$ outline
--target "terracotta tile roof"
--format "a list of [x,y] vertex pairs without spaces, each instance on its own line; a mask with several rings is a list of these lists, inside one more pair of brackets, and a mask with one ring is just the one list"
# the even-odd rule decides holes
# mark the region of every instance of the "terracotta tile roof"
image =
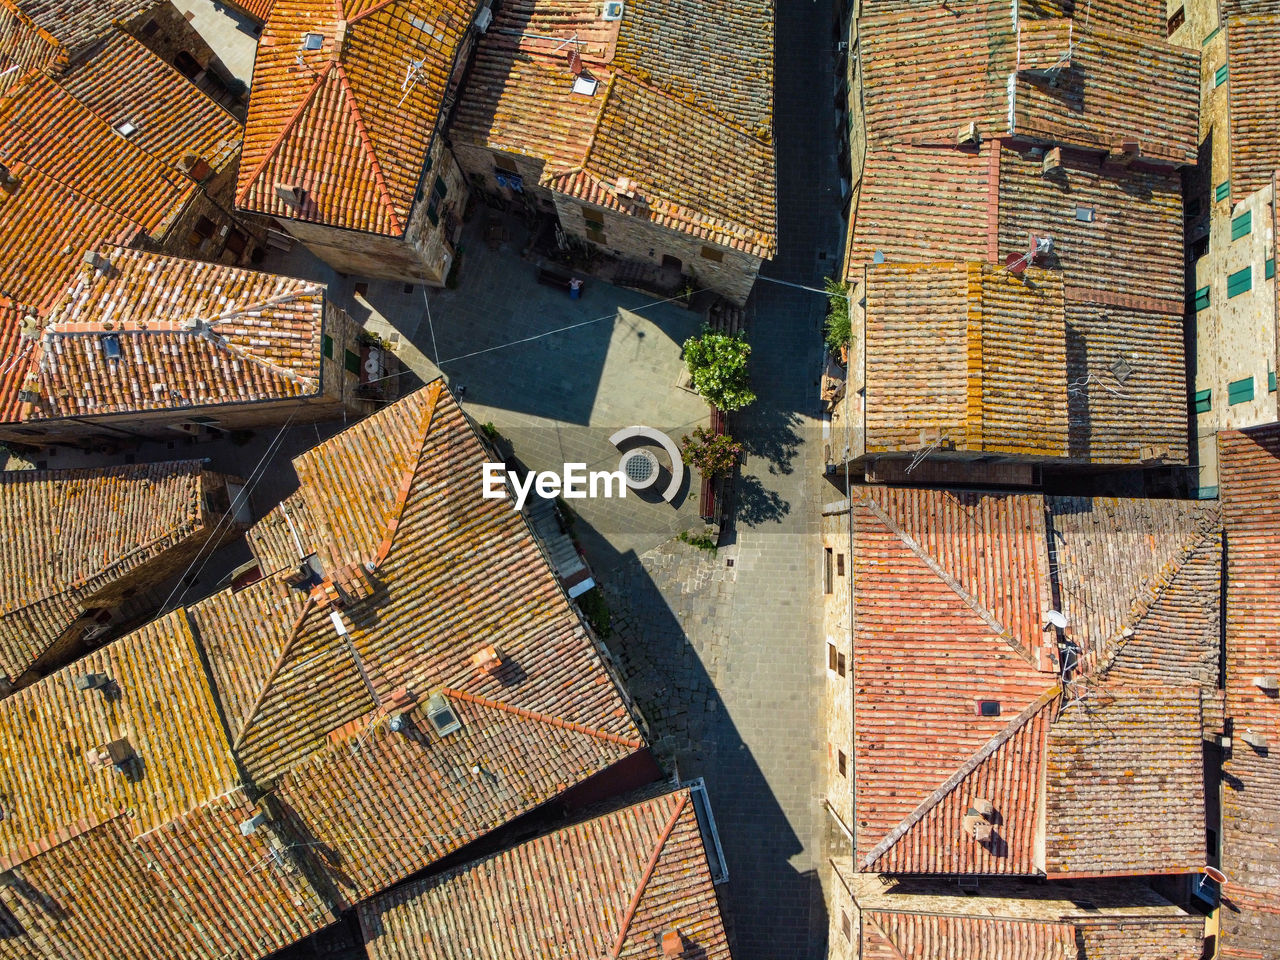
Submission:
[[[772,145],[631,76],[617,72],[609,84],[590,146],[581,168],[549,179],[549,185],[556,191],[658,223],[766,259],[776,251],[776,222],[774,160]],[[632,179],[642,200],[635,203],[615,192],[619,178]]]
[[1280,123],[1280,107],[1276,104],[1280,86],[1277,81],[1278,59],[1277,51],[1280,47],[1280,11],[1269,4],[1267,10],[1224,9],[1223,22],[1226,40],[1230,82],[1228,86],[1228,130],[1230,197],[1233,204],[1270,183],[1274,172],[1280,167],[1280,153],[1275,132]]
[[[1202,698],[1212,698],[1217,683],[1217,606],[1220,575],[1220,532],[1213,507],[1191,502],[1101,501],[866,487],[854,508],[855,797],[858,870],[893,873],[1162,873],[1194,870],[1203,859]],[[991,801],[996,811],[995,840],[981,846],[962,832],[962,820],[978,798]],[[1066,634],[1081,650],[1067,656],[1060,676],[1055,638],[1041,623],[1059,593],[1071,624]],[[1085,582],[1109,585],[1084,598],[1072,585]],[[998,716],[982,716],[977,704],[997,700]],[[1156,809],[1161,829],[1151,832]]]
[[865,371],[866,441],[868,451],[902,449],[919,445],[921,433],[946,435],[959,449],[1042,456],[1065,456],[1067,451],[1066,343],[1061,281],[1057,274],[1033,269],[1021,279],[993,265],[943,263],[885,266],[868,271],[866,289]]
[[901,877],[886,884],[878,877],[849,875],[844,879],[862,912],[862,956],[868,960],[892,960],[938,958],[961,960],[1126,960],[1199,960],[1203,947],[1204,918],[1184,912],[1139,882],[1107,880],[1086,882],[1060,881],[1033,883],[991,878],[983,880],[976,892],[960,893],[945,880]]
[[654,942],[668,927],[678,928],[688,953],[711,960],[728,960],[730,955],[690,790],[680,789],[539,837],[489,858],[461,865],[430,879],[403,886],[360,907],[360,916],[370,960],[405,960],[428,955],[441,960],[530,960],[554,957],[648,958],[659,954]]
[[30,359],[36,349],[36,340],[32,337],[23,337],[24,320],[29,323],[31,332],[35,332],[37,323],[31,310],[6,297],[0,297],[0,422],[9,422],[18,418],[21,410],[20,391],[27,374]]
[[25,68],[56,73],[64,69],[68,62],[67,50],[59,40],[25,14],[10,0],[0,0],[0,54]]
[[230,7],[250,17],[260,23],[264,23],[269,19],[275,0],[225,0]]
[[[304,554],[316,553],[329,573],[373,565],[371,596],[344,609],[351,635],[338,636],[327,603],[299,593],[284,581],[297,562],[234,595],[219,595],[192,608],[228,718],[237,756],[257,783],[277,783],[276,795],[315,839],[342,851],[343,895],[354,902],[644,747],[592,643],[547,568],[521,517],[503,503],[477,500],[483,450],[456,404],[438,382],[348,430],[295,461],[308,509],[288,513]],[[393,733],[386,722],[407,687],[421,701],[434,691],[448,697],[464,728],[457,736]],[[485,645],[496,645],[508,665],[493,677],[477,669],[470,659]],[[352,837],[353,817],[370,828]],[[406,635],[422,639],[406,648]]]
[[[541,186],[767,259],[776,249],[776,212],[772,120],[773,12],[769,3],[722,5],[690,2],[630,3],[620,23],[600,20],[599,5],[578,0],[527,0],[500,11],[480,44],[451,130],[459,142],[544,159]],[[600,86],[596,96],[572,95],[573,76],[560,42],[546,38],[578,36],[581,63]],[[619,176],[636,182],[642,204],[615,193]]]
[[0,554],[0,670],[17,679],[81,613],[88,597],[196,533],[205,524],[204,487],[200,460],[104,468],[0,473],[0,516],[4,529]]
[[[324,288],[309,282],[225,266],[105,246],[98,251],[102,268],[83,262],[77,279],[51,309],[37,355],[30,365],[27,386],[39,395],[24,411],[24,420],[165,409],[181,406],[278,399],[310,395],[318,392],[325,299]],[[110,358],[108,349],[119,348],[119,358]]]
[[[314,524],[298,529],[309,554],[326,535],[323,583],[299,590],[275,573],[239,592],[228,591],[166,616],[0,702],[1,869],[16,868],[20,883],[0,886],[0,900],[16,922],[4,949],[29,957],[91,954],[128,960],[139,953],[204,960],[263,957],[331,922],[342,910],[645,747],[599,652],[549,571],[522,517],[506,504],[479,499],[480,463],[487,455],[462,412],[438,381],[323,444],[298,465]],[[437,734],[420,707],[432,693],[444,696],[462,725],[455,733]],[[123,736],[137,759],[94,770],[88,752]],[[503,665],[490,676],[471,657],[489,643],[501,650]],[[105,691],[79,691],[71,681],[82,672],[104,673],[111,681]],[[390,730],[389,714],[410,713],[404,733]],[[632,922],[648,924],[644,899]],[[341,583],[342,606],[329,603]]]
[[[476,0],[393,0],[379,3],[351,0],[277,0],[259,42],[237,191],[237,205],[254,212],[393,236],[403,236],[438,122],[449,78],[476,9]],[[276,193],[277,184],[297,185],[307,192],[301,209],[287,205]],[[314,33],[324,38],[318,50],[305,50],[304,36]]]
[[[1195,53],[1143,35],[1103,31],[1068,19],[1021,18],[1014,28],[1007,4],[974,3],[958,11],[944,6],[858,19],[867,142],[930,143],[955,146],[958,131],[972,121],[981,137],[1024,137],[1050,144],[1109,150],[1125,139],[1138,138],[1143,158],[1173,164],[1195,163],[1198,143],[1199,59]],[[1056,84],[1048,82],[1047,73],[1057,70]]]
[[[1280,580],[1280,428],[1271,426],[1251,432],[1222,431],[1218,435],[1222,508],[1227,540],[1226,710],[1233,723],[1232,747],[1223,764],[1222,815],[1222,868],[1229,878],[1223,889],[1221,955],[1232,960],[1251,960],[1280,954],[1280,800],[1280,701],[1253,683],[1255,678],[1275,676],[1280,658],[1280,613],[1274,601]],[[1254,748],[1243,737],[1265,737],[1268,748]]]
[[203,159],[216,174],[236,160],[244,128],[227,110],[205,95],[175,69],[123,30],[111,30],[102,46],[60,79],[63,89],[112,128],[127,120],[138,129],[127,140],[168,166],[176,168],[185,156]]
[[[94,44],[116,24],[129,21],[157,4],[157,0],[107,0],[100,2],[85,0],[0,0],[0,24],[10,22],[21,25],[20,41],[16,48],[0,41],[0,53],[26,66],[44,67],[41,56],[30,62],[24,53],[35,52],[30,43],[34,38],[59,49],[58,60],[63,64]],[[0,36],[9,41],[8,32],[0,26]]]

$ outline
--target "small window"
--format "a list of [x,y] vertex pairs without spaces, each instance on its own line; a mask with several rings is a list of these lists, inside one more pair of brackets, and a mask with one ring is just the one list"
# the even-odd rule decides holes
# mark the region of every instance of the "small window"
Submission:
[[1199,217],[1202,211],[1202,201],[1200,196],[1196,195],[1187,199],[1186,206],[1186,219],[1193,220]]
[[159,26],[156,20],[150,18],[141,29],[142,36],[149,38],[153,36],[157,33]]
[[361,364],[359,355],[347,349],[344,353],[344,365],[346,372],[354,374],[359,374],[361,370]]
[[1194,300],[1194,308],[1197,312],[1207,308],[1210,303],[1210,287],[1206,286],[1196,290]]
[[837,671],[839,657],[838,650],[834,644],[828,642],[827,647],[828,661],[828,669],[833,672]]
[[1251,290],[1251,267],[1247,267],[1228,276],[1227,291],[1228,298],[1232,298]]
[[845,677],[847,673],[847,659],[845,654],[841,653],[838,655],[837,672],[840,677]]
[[124,119],[114,125],[113,130],[119,135],[123,137],[128,138],[138,131],[137,125],[128,119]]
[[1273,369],[1268,372],[1268,392],[1276,393],[1276,373]]
[[845,575],[845,556],[842,552],[836,555],[836,570],[837,576],[844,577]]
[[432,191],[433,199],[442,200],[447,196],[447,185],[443,177],[437,176],[434,183]]
[[445,696],[435,693],[429,698],[426,709],[428,719],[439,736],[443,737],[462,729],[462,724]]
[[833,550],[830,548],[824,548],[824,593],[829,594],[833,593]]
[[1196,414],[1206,413],[1211,411],[1211,403],[1212,393],[1211,389],[1205,389],[1195,393],[1194,398],[1194,409]]
[[1074,210],[1075,219],[1082,222],[1094,222],[1096,216],[1095,207],[1087,205],[1077,205]]
[[604,224],[603,215],[603,211],[584,206],[581,209],[584,220],[589,228],[602,229]]
[[1275,274],[1275,258],[1273,257],[1265,260],[1264,271],[1265,279],[1272,279]]
[[840,776],[845,777],[847,776],[847,757],[844,752],[837,750],[837,765]]
[[1206,855],[1210,860],[1218,855],[1218,838],[1217,831],[1211,828],[1206,828]]
[[1179,7],[1168,19],[1166,36],[1172,36],[1185,22],[1185,7]]
[[428,220],[432,226],[438,226],[440,221],[438,209],[436,201],[433,199],[427,209],[426,215]]
[[701,247],[700,255],[704,259],[718,263],[723,261],[723,251],[711,246],[705,245]]
[[588,239],[595,243],[603,245],[606,241],[604,232],[600,229],[594,226],[588,225],[586,232]]
[[1215,71],[1215,87],[1225,84],[1228,78],[1228,65],[1223,65]]
[[1249,235],[1251,232],[1251,223],[1252,215],[1251,211],[1245,211],[1244,213],[1234,218],[1231,223],[1231,238],[1233,241]]
[[1228,199],[1230,194],[1230,187],[1229,180],[1221,183],[1215,189],[1215,201],[1218,202]]
[[327,334],[322,335],[322,353],[324,358],[331,359],[333,355],[333,337]]
[[304,35],[304,48],[309,51],[313,51],[321,49],[325,37],[319,33],[310,32]]
[[1229,406],[1254,400],[1254,380],[1251,376],[1229,383],[1228,388],[1228,398]]
[[193,80],[201,73],[203,69],[198,61],[188,51],[181,51],[174,57],[174,66],[189,80]]
[[998,717],[1001,713],[1000,705],[999,701],[991,700],[981,700],[978,704],[978,711],[980,716],[987,717]]
[[841,931],[843,936],[846,941],[851,943],[853,938],[852,925],[850,916],[847,912],[842,910],[841,913]]
[[354,295],[363,298],[367,298],[369,290],[369,282],[361,281],[354,284]]
[[501,155],[494,155],[494,164],[497,169],[511,173],[519,173],[515,160],[509,157]]
[[201,239],[205,239],[211,237],[215,231],[216,226],[212,220],[206,217],[199,217],[194,226],[194,232],[197,237]]

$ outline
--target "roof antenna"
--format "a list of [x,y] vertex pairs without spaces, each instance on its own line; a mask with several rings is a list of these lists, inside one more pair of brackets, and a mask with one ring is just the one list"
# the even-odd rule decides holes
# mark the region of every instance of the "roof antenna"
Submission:
[[402,96],[397,104],[397,109],[401,106],[408,95],[420,78],[422,68],[425,64],[426,58],[425,56],[417,60],[409,58],[405,77],[402,83]]

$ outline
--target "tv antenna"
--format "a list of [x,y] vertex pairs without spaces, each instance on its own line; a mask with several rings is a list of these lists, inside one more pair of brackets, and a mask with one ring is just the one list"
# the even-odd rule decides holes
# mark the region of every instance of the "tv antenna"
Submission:
[[426,57],[424,56],[418,59],[408,58],[408,64],[402,86],[402,96],[397,104],[398,109],[421,77],[421,72],[426,62]]
[[1021,255],[1011,254],[1006,258],[1006,267],[1008,271],[1016,276],[1021,276],[1025,271],[1038,257],[1051,253],[1054,248],[1052,236],[1048,236],[1039,238],[1031,234],[1027,252]]

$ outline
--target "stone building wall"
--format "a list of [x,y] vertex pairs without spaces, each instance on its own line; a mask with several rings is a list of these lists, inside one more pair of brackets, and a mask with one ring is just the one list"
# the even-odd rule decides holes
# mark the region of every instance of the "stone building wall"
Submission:
[[860,913],[847,881],[852,872],[852,863],[849,857],[832,857],[828,896],[829,931],[827,960],[854,960],[860,956]]
[[852,578],[852,562],[849,539],[849,516],[845,503],[829,505],[822,517],[822,570],[824,649],[823,735],[827,746],[822,779],[826,804],[841,833],[848,838],[853,827],[852,797],[853,769],[852,667],[853,659],[850,605]]
[[172,65],[205,93],[233,114],[243,123],[247,115],[247,86],[233,75],[186,17],[170,0],[146,10],[120,26],[160,58]]
[[[762,262],[760,258],[698,239],[640,218],[597,207],[560,194],[554,194],[554,200],[560,224],[567,233],[618,258],[661,265],[666,257],[673,257],[680,261],[682,273],[692,277],[695,289],[710,288],[735,304],[742,305],[747,300]],[[598,231],[589,229],[587,213],[602,225]]]
[[[552,191],[539,185],[545,166],[545,161],[539,158],[493,150],[475,145],[455,143],[453,149],[457,161],[465,173],[471,188],[503,201],[518,205],[533,204],[549,213],[556,209]],[[498,183],[495,174],[500,169],[499,164],[508,164],[521,177],[523,190],[518,192]]]

